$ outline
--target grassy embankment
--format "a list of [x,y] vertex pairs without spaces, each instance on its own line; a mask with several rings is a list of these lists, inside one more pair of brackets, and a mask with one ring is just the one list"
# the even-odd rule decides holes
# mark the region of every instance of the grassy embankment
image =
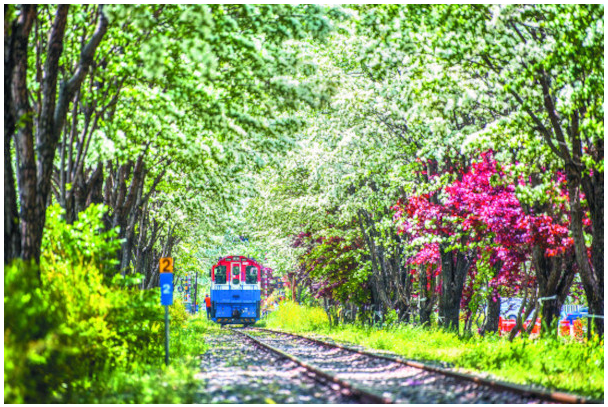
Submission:
[[204,334],[214,329],[204,318],[190,318],[181,302],[177,301],[169,309],[171,321],[170,353],[172,362],[168,368],[164,364],[164,309],[159,303],[160,289],[140,290],[141,276],[116,274],[116,253],[121,243],[114,230],[106,231],[102,220],[106,209],[100,205],[92,205],[79,215],[79,221],[68,225],[60,207],[53,205],[48,210],[40,265],[17,260],[4,267],[4,403],[190,403],[208,401],[198,391],[203,384],[193,376],[201,369],[196,357],[205,351]]
[[[142,364],[134,366],[127,370],[121,369],[101,378],[98,384],[94,386],[88,394],[80,396],[78,402],[89,403],[113,403],[158,404],[178,403],[185,404],[209,402],[201,391],[203,383],[194,377],[201,369],[196,357],[205,352],[207,347],[204,341],[204,336],[216,328],[204,318],[187,316],[182,319],[175,318],[175,312],[171,315],[170,334],[170,366],[164,366],[164,360],[160,360],[155,364]],[[182,304],[176,304],[177,308],[183,308]]]
[[604,398],[604,347],[603,340],[594,339],[589,343],[581,343],[555,338],[531,340],[517,338],[512,342],[494,335],[484,337],[476,336],[465,338],[436,329],[426,329],[405,325],[386,328],[373,328],[349,325],[330,328],[326,315],[322,309],[299,306],[293,303],[284,303],[277,311],[272,313],[260,324],[270,328],[276,328],[294,332],[323,334],[337,341],[362,345],[375,349],[391,351],[410,359],[451,363],[455,367],[471,372],[486,372],[499,379],[520,384],[535,384],[550,388],[596,398]]

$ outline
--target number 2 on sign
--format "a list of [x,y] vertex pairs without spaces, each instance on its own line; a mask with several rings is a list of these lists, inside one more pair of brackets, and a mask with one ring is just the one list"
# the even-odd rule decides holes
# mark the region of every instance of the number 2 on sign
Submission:
[[162,294],[164,294],[168,295],[172,294],[171,287],[171,285],[169,284],[163,284],[162,287]]
[[172,257],[169,257],[165,258],[161,258],[160,261],[160,273],[167,272],[173,272],[173,259]]

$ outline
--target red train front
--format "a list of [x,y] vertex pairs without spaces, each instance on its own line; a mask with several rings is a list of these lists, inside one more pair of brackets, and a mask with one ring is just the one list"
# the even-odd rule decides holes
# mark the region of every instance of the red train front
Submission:
[[213,266],[211,272],[211,290],[210,294],[212,307],[211,312],[211,319],[221,325],[230,324],[239,324],[250,325],[256,322],[260,317],[261,294],[260,290],[261,274],[262,266],[253,259],[242,256],[227,256],[219,259],[218,263]]

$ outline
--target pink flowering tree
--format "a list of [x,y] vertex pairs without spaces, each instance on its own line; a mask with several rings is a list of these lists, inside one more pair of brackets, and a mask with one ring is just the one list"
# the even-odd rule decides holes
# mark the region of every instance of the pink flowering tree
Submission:
[[[499,289],[511,291],[510,294],[518,294],[523,284],[529,285],[534,283],[522,275],[522,265],[529,257],[526,242],[527,229],[518,226],[526,216],[515,194],[515,186],[504,182],[505,174],[500,171],[491,151],[481,153],[481,160],[471,165],[468,170],[458,179],[445,188],[448,197],[446,204],[463,231],[469,234],[470,246],[477,247],[477,255],[469,272],[468,284],[461,299],[461,306],[474,305],[479,304],[480,287],[484,282],[487,287],[488,316],[484,330],[495,332],[498,328],[500,305]],[[467,307],[467,319],[469,318],[474,307]]]
[[[432,265],[440,271],[441,283],[438,287],[440,317],[444,317],[443,326],[450,328],[457,328],[460,307],[467,304],[478,290],[481,281],[487,283],[489,308],[494,316],[486,330],[496,331],[499,308],[499,290],[515,296],[522,288],[532,288],[535,283],[539,283],[539,295],[547,297],[556,296],[555,302],[543,308],[543,318],[549,323],[559,311],[574,277],[572,242],[568,235],[567,209],[559,204],[550,204],[561,200],[550,200],[541,207],[522,206],[516,195],[516,186],[508,181],[508,176],[497,164],[491,151],[481,153],[479,161],[470,165],[467,170],[456,174],[456,180],[430,194],[422,194],[410,197],[407,202],[400,202],[394,207],[400,233],[409,237],[409,245],[419,247],[419,251],[409,259],[409,264]],[[523,272],[526,263],[531,261],[535,272],[533,278],[526,278]],[[465,280],[469,273],[468,285],[465,291]]]
[[414,264],[431,261],[440,273],[441,277],[441,284],[439,288],[439,316],[442,326],[448,329],[458,330],[460,305],[466,275],[476,255],[476,250],[468,247],[471,234],[461,231],[448,205],[439,201],[440,192],[444,192],[442,188],[433,193],[414,196],[404,203],[398,203],[393,207],[396,211],[395,217],[399,223],[399,231],[408,237],[410,246],[421,247],[420,252],[408,261]]

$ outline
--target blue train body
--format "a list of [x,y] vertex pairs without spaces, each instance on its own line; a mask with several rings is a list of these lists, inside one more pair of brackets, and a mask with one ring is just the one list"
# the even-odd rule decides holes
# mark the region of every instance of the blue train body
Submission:
[[261,312],[261,292],[260,288],[261,274],[261,267],[255,260],[241,256],[227,256],[219,260],[217,264],[212,267],[211,275],[212,281],[210,295],[212,307],[211,312],[211,320],[222,325],[229,324],[237,324],[250,325],[259,320]]

